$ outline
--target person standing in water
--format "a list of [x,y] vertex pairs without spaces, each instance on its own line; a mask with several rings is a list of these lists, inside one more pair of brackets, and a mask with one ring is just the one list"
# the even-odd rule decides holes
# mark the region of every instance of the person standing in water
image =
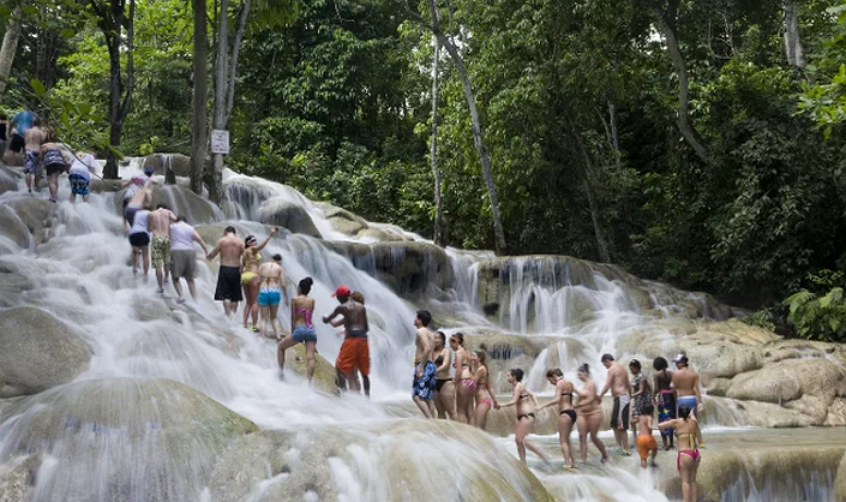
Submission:
[[577,376],[585,385],[580,389],[574,388],[575,392],[580,396],[576,409],[582,464],[586,463],[588,448],[587,441],[588,435],[601,454],[601,463],[607,462],[608,456],[604,443],[597,437],[598,431],[603,419],[603,413],[597,393],[595,384],[590,377],[589,364],[584,364],[579,368]]
[[45,141],[45,134],[41,127],[41,121],[36,117],[32,122],[32,126],[27,129],[24,135],[25,144],[24,159],[25,182],[30,194],[34,185],[36,191],[40,191],[39,184],[43,168],[41,153],[42,146]]
[[681,479],[684,502],[698,502],[698,489],[696,481],[697,470],[701,462],[701,455],[699,451],[697,439],[702,437],[696,417],[691,416],[692,408],[681,404],[678,408],[678,418],[659,423],[659,428],[663,430],[671,428],[675,430],[678,441],[677,466]]
[[435,418],[436,414],[433,400],[436,381],[436,367],[433,360],[434,342],[434,334],[427,328],[433,318],[427,310],[418,310],[413,323],[417,329],[415,339],[414,376],[413,380],[412,395],[413,400],[426,418]]
[[[144,169],[143,173],[138,173],[134,175],[127,181],[122,184],[120,188],[125,188],[123,204],[124,210],[125,212],[138,191],[145,187],[150,186],[151,178],[154,172],[153,167],[149,166]],[[131,221],[127,221],[131,226]]]
[[490,377],[488,369],[486,365],[486,356],[484,350],[477,350],[471,353],[471,370],[476,383],[474,425],[482,430],[486,430],[486,421],[489,411],[493,408],[499,406],[497,402],[495,394],[490,387]]
[[212,260],[220,253],[220,266],[217,284],[214,297],[215,301],[223,301],[224,310],[227,317],[236,312],[238,307],[238,303],[242,300],[240,282],[241,257],[244,251],[244,242],[238,238],[234,227],[228,226],[225,230],[224,236],[218,241],[212,251],[207,255],[207,259]]
[[630,383],[631,389],[631,398],[633,403],[632,410],[632,414],[633,444],[637,444],[637,428],[634,423],[635,419],[639,416],[646,405],[652,406],[652,390],[647,376],[642,370],[642,366],[638,359],[632,359],[629,364],[629,369],[633,377]]
[[177,304],[183,304],[184,300],[180,279],[184,278],[188,286],[192,299],[196,300],[196,293],[194,280],[196,273],[196,254],[193,243],[198,243],[203,250],[204,255],[208,255],[208,250],[203,240],[193,227],[186,222],[183,216],[178,216],[177,221],[170,226],[171,247],[170,251],[171,263],[171,271],[174,288],[178,295]]
[[[656,357],[653,362],[653,368],[656,372],[653,374],[655,394],[655,400],[658,410],[658,422],[664,422],[676,418],[676,401],[674,391],[672,388],[672,372],[668,371],[668,363],[664,357]],[[674,447],[673,442],[674,433],[672,428],[666,428],[660,430],[664,450],[666,451]]]
[[444,332],[436,331],[434,337],[435,344],[434,351],[436,355],[434,362],[436,366],[436,380],[434,396],[434,401],[438,418],[448,418],[455,421],[455,398],[456,394],[455,390],[455,386],[450,375],[450,371],[452,360],[452,353],[450,349],[446,347],[446,338]]
[[558,422],[559,439],[565,463],[565,468],[570,469],[575,468],[575,459],[574,450],[571,445],[570,440],[570,435],[573,428],[576,423],[577,414],[573,405],[573,400],[575,393],[575,388],[572,382],[565,379],[561,370],[557,368],[546,371],[546,377],[548,382],[555,387],[554,395],[554,399],[538,407],[538,411],[551,406],[558,405]]
[[68,177],[70,183],[71,193],[69,201],[74,204],[77,195],[81,196],[84,202],[88,202],[90,197],[90,175],[96,171],[96,160],[93,154],[80,151],[78,151],[70,166]]
[[71,162],[74,158],[73,153],[62,145],[51,141],[43,143],[41,153],[42,163],[47,176],[49,195],[50,202],[57,202],[58,180],[60,174],[68,170]]
[[454,334],[450,338],[450,346],[455,352],[455,359],[453,363],[455,370],[454,382],[456,387],[456,416],[458,421],[470,425],[474,425],[475,415],[474,401],[477,387],[477,383],[472,372],[470,356],[464,346],[464,335],[459,332]]
[[330,324],[337,316],[343,316],[343,322],[345,330],[345,338],[336,360],[336,367],[339,385],[343,383],[351,389],[357,391],[359,387],[355,373],[356,367],[361,374],[365,395],[370,398],[370,386],[369,375],[370,367],[369,348],[367,335],[369,330],[366,308],[364,304],[350,299],[351,291],[346,285],[340,285],[332,296],[336,298],[340,304],[330,314],[322,317],[324,324]]
[[[260,288],[257,300],[260,309],[261,323],[260,335],[263,339],[267,333],[268,322],[274,330],[274,339],[282,340],[283,334],[278,318],[279,303],[284,295],[285,305],[289,306],[289,298],[287,288],[287,279],[281,264],[282,258],[281,254],[275,254],[270,262],[262,263],[259,268]],[[311,324],[309,316],[309,324]]]
[[609,354],[602,354],[601,361],[608,371],[606,383],[602,390],[597,397],[597,402],[601,401],[602,396],[610,389],[614,398],[614,402],[610,425],[614,432],[616,442],[620,450],[620,455],[630,456],[628,440],[628,433],[630,409],[630,400],[627,373],[625,368],[614,360],[613,356]]
[[[287,335],[277,346],[277,359],[281,374],[284,369],[286,350],[298,343],[304,343],[306,348],[307,366],[307,377],[310,385],[312,384],[315,367],[316,344],[317,340],[315,328],[312,321],[315,303],[314,299],[308,296],[313,284],[312,277],[306,277],[299,282],[298,289],[298,295],[291,302],[291,334]],[[278,309],[279,299],[277,291],[276,304]]]
[[687,355],[683,353],[677,356],[674,361],[678,370],[672,374],[672,383],[677,395],[677,403],[679,407],[686,406],[690,408],[697,419],[703,407],[698,374],[689,367]]
[[652,433],[654,406],[650,403],[646,403],[637,417],[633,419],[637,427],[637,435],[636,442],[637,448],[641,461],[641,467],[646,470],[647,464],[647,459],[651,456],[651,467],[657,467],[655,460],[658,451],[658,447]]
[[131,228],[133,226],[135,213],[142,208],[148,208],[152,207],[152,190],[148,184],[135,192],[131,199],[127,202],[124,213],[124,220],[127,228]]
[[532,431],[536,416],[535,413],[538,403],[535,395],[526,388],[522,382],[524,373],[521,369],[517,368],[509,371],[506,377],[506,381],[513,386],[513,399],[510,401],[501,405],[500,408],[516,405],[515,440],[520,461],[525,465],[527,464],[526,457],[526,450],[527,448],[540,457],[543,461],[548,463],[548,460],[541,450],[532,443],[525,439]]
[[[241,283],[243,287],[245,302],[245,308],[243,318],[243,325],[244,329],[248,328],[247,320],[251,316],[252,320],[252,332],[259,332],[258,323],[259,306],[257,301],[259,293],[260,285],[259,269],[262,259],[260,251],[263,250],[273,236],[278,232],[274,226],[264,241],[258,246],[256,236],[251,235],[246,237],[244,241],[245,249],[242,256],[241,271]],[[286,305],[288,305],[287,291],[286,293]]]
[[171,242],[170,233],[171,223],[178,221],[176,216],[165,204],[158,204],[157,209],[151,212],[149,216],[149,228],[152,235],[151,242],[151,263],[155,270],[159,294],[164,294],[164,285],[168,282],[170,270],[170,256]]
[[132,249],[132,255],[131,259],[133,276],[137,276],[137,264],[139,255],[142,256],[143,281],[146,285],[148,281],[148,274],[150,262],[149,257],[149,249],[150,237],[148,231],[148,217],[150,212],[146,207],[136,211],[133,215],[133,223],[130,229],[128,238]]

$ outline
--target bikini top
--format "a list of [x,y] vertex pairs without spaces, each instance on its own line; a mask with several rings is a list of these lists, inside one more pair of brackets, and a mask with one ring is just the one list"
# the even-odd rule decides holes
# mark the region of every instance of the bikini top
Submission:
[[697,450],[696,436],[695,433],[686,433],[680,434],[676,431],[675,435],[679,440],[683,437],[688,437],[689,449]]
[[304,316],[306,323],[307,327],[312,328],[313,328],[312,317],[314,308],[310,309],[297,308],[295,312],[304,314]]
[[254,265],[258,265],[261,263],[262,259],[260,252],[256,252],[254,256],[256,257],[253,260],[249,259],[249,254],[245,255],[245,263],[247,266]]

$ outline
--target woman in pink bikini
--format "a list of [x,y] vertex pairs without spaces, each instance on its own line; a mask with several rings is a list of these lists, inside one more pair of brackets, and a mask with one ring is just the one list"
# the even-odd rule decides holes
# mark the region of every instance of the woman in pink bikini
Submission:
[[696,474],[702,458],[697,445],[701,443],[701,433],[696,418],[691,415],[691,408],[687,406],[678,406],[678,418],[661,422],[658,427],[662,430],[669,428],[675,429],[675,434],[678,440],[677,467],[679,471],[682,484],[683,498],[684,502],[697,502],[697,493]]
[[490,381],[488,369],[486,366],[486,357],[484,351],[476,350],[471,354],[471,364],[473,375],[477,385],[475,396],[475,425],[482,430],[486,430],[486,419],[489,411],[494,407],[498,406],[495,395],[490,388]]
[[460,422],[474,426],[474,398],[477,388],[477,383],[471,370],[471,364],[470,357],[464,347],[464,337],[462,333],[456,333],[450,337],[450,343],[451,347],[455,352],[455,359],[452,366],[456,368],[454,380],[456,388],[456,419]]

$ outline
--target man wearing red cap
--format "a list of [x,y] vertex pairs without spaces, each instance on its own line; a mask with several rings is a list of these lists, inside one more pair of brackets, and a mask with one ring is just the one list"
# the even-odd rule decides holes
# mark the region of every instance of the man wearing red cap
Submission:
[[369,329],[365,305],[350,299],[351,291],[347,286],[341,284],[333,295],[340,303],[332,313],[322,319],[324,323],[331,323],[334,318],[340,315],[343,319],[346,335],[336,360],[336,368],[351,389],[358,390],[358,383],[355,373],[356,367],[361,374],[365,396],[370,397],[369,364],[370,366],[369,349],[367,335]]

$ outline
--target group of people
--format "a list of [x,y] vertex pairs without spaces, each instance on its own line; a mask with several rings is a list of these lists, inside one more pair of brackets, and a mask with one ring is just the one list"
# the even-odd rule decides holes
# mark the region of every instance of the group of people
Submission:
[[39,184],[42,176],[46,175],[50,202],[56,202],[58,194],[58,177],[67,172],[71,190],[70,201],[74,202],[78,195],[87,203],[90,192],[89,188],[91,175],[96,172],[96,163],[93,152],[80,151],[74,152],[67,145],[57,142],[54,131],[42,125],[40,119],[27,110],[21,110],[10,119],[0,113],[0,146],[3,150],[3,160],[8,164],[14,165],[23,164],[27,189],[29,193],[40,191]]

